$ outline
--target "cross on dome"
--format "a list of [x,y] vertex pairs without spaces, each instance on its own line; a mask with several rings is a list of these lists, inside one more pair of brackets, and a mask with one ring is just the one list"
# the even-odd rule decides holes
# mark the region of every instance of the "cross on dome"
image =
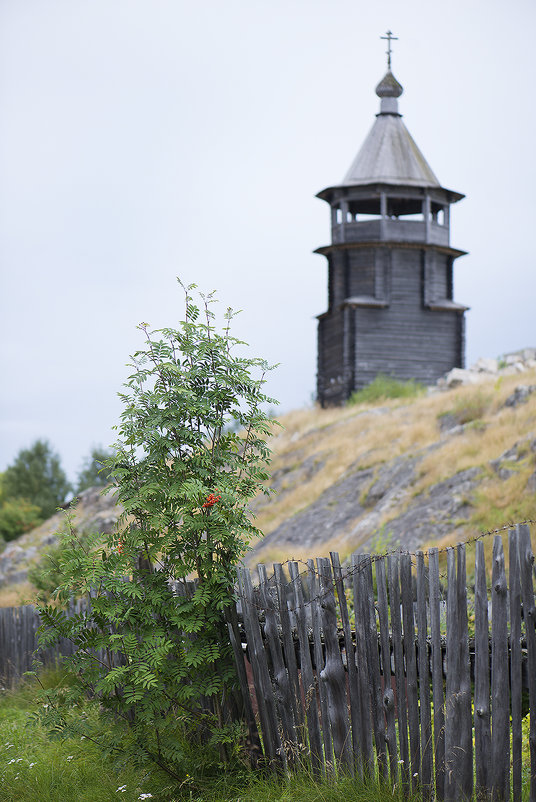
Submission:
[[396,40],[397,42],[398,37],[393,36],[392,32],[389,29],[384,36],[379,37],[383,40],[388,41],[388,50],[386,51],[387,59],[387,67],[390,72],[391,69],[391,55],[392,51],[391,46],[391,41]]

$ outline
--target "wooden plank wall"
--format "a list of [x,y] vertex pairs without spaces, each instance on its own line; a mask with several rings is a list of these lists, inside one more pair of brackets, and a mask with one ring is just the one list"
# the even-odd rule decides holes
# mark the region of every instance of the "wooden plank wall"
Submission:
[[[234,651],[253,677],[251,691],[253,706],[257,706],[265,758],[268,764],[293,768],[298,751],[318,775],[373,775],[421,794],[423,799],[460,800],[477,797],[520,802],[523,770],[532,802],[536,802],[536,612],[533,583],[533,557],[529,528],[521,524],[508,534],[508,567],[502,537],[494,537],[492,561],[486,565],[482,540],[476,542],[474,578],[468,585],[465,544],[446,550],[446,575],[440,575],[439,549],[413,555],[402,552],[381,556],[357,555],[343,567],[336,552],[315,562],[275,564],[272,573],[260,565],[254,581],[246,568],[239,569],[239,608],[246,628],[243,649]],[[522,714],[530,710],[529,745],[523,743]],[[522,751],[531,755],[523,766]]]

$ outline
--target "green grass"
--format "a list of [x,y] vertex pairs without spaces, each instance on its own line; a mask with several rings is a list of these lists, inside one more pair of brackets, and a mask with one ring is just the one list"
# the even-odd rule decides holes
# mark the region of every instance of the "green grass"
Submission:
[[[163,774],[139,771],[111,760],[94,744],[86,739],[51,739],[39,724],[34,723],[33,716],[38,708],[36,685],[27,680],[16,692],[2,692],[0,699],[0,797],[3,802],[132,802],[148,794],[153,802],[379,802],[386,800],[409,802],[399,789],[381,787],[375,782],[365,785],[360,781],[345,777],[338,780],[316,780],[305,771],[291,778],[278,778],[252,771],[244,765],[227,772],[223,770],[212,776],[196,777],[194,764],[181,783],[172,782]],[[58,681],[58,673],[50,672],[43,676],[43,682],[50,686]]]
[[348,400],[348,405],[353,405],[369,403],[373,403],[384,400],[401,398],[406,399],[417,397],[425,392],[425,387],[414,380],[400,381],[390,376],[382,374],[378,374],[372,382],[364,388],[353,393]]
[[[400,788],[347,777],[319,780],[312,777],[306,770],[290,778],[267,776],[239,765],[230,771],[221,770],[213,776],[196,777],[194,764],[181,783],[171,782],[165,775],[140,771],[111,761],[89,740],[51,740],[40,726],[33,723],[31,717],[37,708],[35,685],[28,682],[16,692],[4,692],[0,698],[0,799],[5,802],[127,802],[148,798],[154,802],[413,802],[417,802],[417,796],[404,794]],[[526,773],[530,762],[528,752],[528,715],[523,722],[524,799],[528,799],[529,782]],[[49,674],[43,679],[51,684],[55,678]]]
[[[119,768],[111,764],[97,746],[86,740],[51,740],[40,726],[32,723],[31,716],[37,709],[35,684],[27,683],[17,692],[4,692],[0,698],[0,793],[2,802],[111,802],[120,799],[126,802],[137,801],[142,793],[152,793],[152,782],[150,777],[126,767]],[[126,786],[125,792],[117,790],[122,786]],[[161,797],[154,795],[155,802]]]

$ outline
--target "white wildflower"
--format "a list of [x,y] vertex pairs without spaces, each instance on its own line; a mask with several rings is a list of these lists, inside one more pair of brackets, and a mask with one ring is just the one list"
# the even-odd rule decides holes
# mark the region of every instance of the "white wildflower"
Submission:
[[72,760],[74,756],[72,755],[67,756],[67,761],[71,761]]
[[143,800],[152,798],[154,796],[150,793],[143,793],[139,795],[138,800]]
[[124,792],[127,790],[127,785],[122,785],[116,789],[116,793],[121,792],[123,793]]
[[31,768],[37,764],[34,762],[33,762],[29,764],[29,768]]
[[15,759],[11,759],[8,763],[7,765],[9,765],[16,762],[16,760]]
[[22,762],[23,758],[19,758],[14,762],[20,763],[18,762]]

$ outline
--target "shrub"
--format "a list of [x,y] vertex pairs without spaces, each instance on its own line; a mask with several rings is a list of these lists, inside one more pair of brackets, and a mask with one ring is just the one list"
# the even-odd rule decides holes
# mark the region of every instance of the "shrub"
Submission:
[[353,392],[348,401],[349,405],[369,403],[390,399],[403,398],[413,398],[421,394],[425,391],[425,387],[415,380],[401,381],[389,376],[379,373],[370,384],[360,390]]
[[[91,593],[91,609],[69,618],[60,606],[43,606],[41,644],[47,645],[67,636],[78,649],[66,662],[74,683],[56,694],[49,692],[42,719],[52,731],[89,736],[137,765],[151,762],[178,780],[188,752],[203,745],[220,745],[220,753],[237,740],[222,701],[232,695],[235,674],[224,615],[232,600],[236,566],[256,530],[248,512],[248,502],[263,486],[269,454],[266,439],[273,426],[261,406],[272,401],[261,392],[268,365],[261,359],[239,357],[235,352],[242,344],[230,335],[231,310],[227,311],[222,332],[216,330],[210,295],[197,307],[189,287],[185,288],[186,312],[178,329],[151,330],[141,323],[145,346],[132,357],[132,372],[121,396],[124,405],[115,455],[108,463],[116,483],[115,493],[125,512],[119,529],[100,547],[97,539],[84,545],[68,526],[59,567],[64,577],[55,596],[59,601]],[[77,712],[81,699],[96,706],[96,717],[81,718]],[[197,577],[195,593],[187,593],[186,578]],[[178,581],[183,593],[177,595],[172,584]]]
[[0,538],[6,541],[12,540],[24,533],[38,526],[43,520],[39,507],[22,498],[15,498],[4,501],[0,507]]

